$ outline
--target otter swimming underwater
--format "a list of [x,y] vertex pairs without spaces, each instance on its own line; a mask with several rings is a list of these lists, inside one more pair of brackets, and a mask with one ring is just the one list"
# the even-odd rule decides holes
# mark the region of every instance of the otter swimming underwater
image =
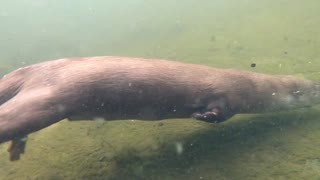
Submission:
[[44,62],[21,68],[7,75],[0,80],[0,143],[13,140],[9,150],[12,160],[19,159],[19,154],[24,152],[25,141],[20,139],[31,133],[37,131],[61,120],[67,118],[71,120],[92,119],[99,117],[109,120],[131,119],[150,120],[157,120],[175,118],[193,118],[208,122],[221,122],[238,113],[256,113],[309,106],[319,102],[319,86],[310,80],[289,76],[276,76],[236,70],[214,68],[201,65],[189,64],[165,60],[119,57],[87,57],[85,58],[70,58]]

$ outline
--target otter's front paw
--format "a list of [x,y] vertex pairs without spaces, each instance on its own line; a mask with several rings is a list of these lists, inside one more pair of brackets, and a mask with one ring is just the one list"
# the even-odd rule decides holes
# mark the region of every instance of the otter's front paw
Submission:
[[214,109],[215,110],[205,112],[203,113],[193,113],[191,117],[196,119],[199,120],[212,123],[218,123],[222,122],[226,120],[226,118],[220,114],[218,110]]

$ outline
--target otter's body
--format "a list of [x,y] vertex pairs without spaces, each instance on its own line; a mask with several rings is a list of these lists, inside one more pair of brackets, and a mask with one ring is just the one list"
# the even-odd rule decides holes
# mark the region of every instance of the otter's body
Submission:
[[219,122],[229,118],[236,113],[252,113],[299,107],[312,104],[318,94],[318,87],[311,81],[288,76],[274,76],[243,71],[218,69],[200,65],[182,63],[164,60],[118,57],[90,57],[88,58],[71,58],[45,62],[18,69],[4,77],[0,82],[0,143],[19,137],[22,137],[32,132],[42,129],[65,118],[73,120],[103,118],[107,120],[126,119],[156,120],[172,118],[185,118],[194,117],[201,120],[213,122]]

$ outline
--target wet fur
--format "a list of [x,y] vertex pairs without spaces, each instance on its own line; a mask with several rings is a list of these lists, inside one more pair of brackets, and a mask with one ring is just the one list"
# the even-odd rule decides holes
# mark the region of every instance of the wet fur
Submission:
[[103,118],[107,120],[126,119],[156,120],[172,118],[188,118],[193,117],[200,120],[211,122],[222,122],[237,113],[252,113],[300,107],[314,103],[314,97],[318,95],[318,88],[312,81],[288,76],[274,76],[243,71],[219,69],[205,66],[164,60],[118,57],[89,57],[87,58],[71,58],[45,62],[18,69],[7,75],[0,82],[0,143],[11,140],[18,139],[66,118],[73,120]]

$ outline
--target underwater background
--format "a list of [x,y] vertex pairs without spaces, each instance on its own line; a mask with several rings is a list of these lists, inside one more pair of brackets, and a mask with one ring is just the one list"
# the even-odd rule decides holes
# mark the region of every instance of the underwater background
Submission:
[[[2,0],[0,4],[0,76],[17,68],[42,61],[68,57],[108,55],[153,58],[160,58],[224,68],[240,69],[271,74],[288,74],[320,81],[320,1],[316,0],[180,0],[128,0],[124,1],[108,0]],[[19,161],[13,162],[8,161],[7,143],[0,145],[0,179],[13,180],[19,179],[40,180],[79,179],[116,180],[128,179],[133,180],[148,179],[183,179],[187,180],[204,179],[320,179],[320,105],[310,108],[264,114],[238,114],[222,124],[211,124],[190,119],[181,119],[150,122],[136,120],[104,122],[96,121],[69,122],[65,120],[30,135],[25,153]]]

